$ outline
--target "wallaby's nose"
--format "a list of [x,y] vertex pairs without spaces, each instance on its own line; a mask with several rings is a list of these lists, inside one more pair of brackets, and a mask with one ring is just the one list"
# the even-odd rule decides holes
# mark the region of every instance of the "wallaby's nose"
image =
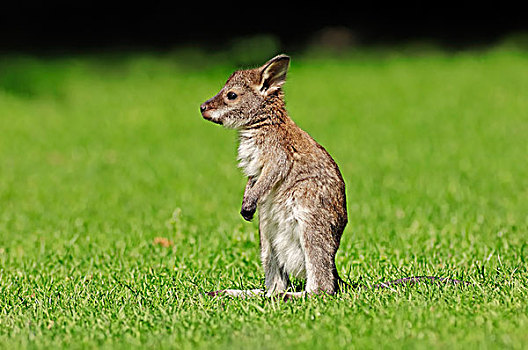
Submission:
[[200,112],[203,113],[207,108],[205,103],[204,103],[200,105]]

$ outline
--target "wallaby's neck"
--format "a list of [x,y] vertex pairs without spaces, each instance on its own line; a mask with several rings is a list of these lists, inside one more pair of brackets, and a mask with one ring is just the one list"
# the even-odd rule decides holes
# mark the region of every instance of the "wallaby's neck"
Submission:
[[244,130],[254,130],[259,129],[265,126],[279,125],[287,123],[290,120],[285,106],[285,103],[282,97],[282,93],[278,95],[273,95],[266,99],[260,107],[255,113],[251,123],[243,127],[241,131]]

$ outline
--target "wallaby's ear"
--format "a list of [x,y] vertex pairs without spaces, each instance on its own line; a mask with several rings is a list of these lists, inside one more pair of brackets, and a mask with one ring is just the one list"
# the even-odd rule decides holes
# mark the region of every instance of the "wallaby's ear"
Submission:
[[284,83],[286,79],[286,75],[289,67],[290,57],[286,55],[281,54],[281,55],[276,56],[264,64],[260,69],[260,80],[259,91],[264,94],[269,94],[279,89]]

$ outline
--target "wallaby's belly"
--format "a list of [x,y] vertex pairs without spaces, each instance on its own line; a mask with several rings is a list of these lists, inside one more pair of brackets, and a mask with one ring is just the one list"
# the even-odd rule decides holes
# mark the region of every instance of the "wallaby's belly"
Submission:
[[287,273],[299,278],[306,278],[305,255],[302,240],[303,225],[302,214],[304,208],[299,207],[294,198],[293,193],[278,195],[276,191],[272,191],[260,204],[259,210],[260,232],[271,244],[273,249],[273,254],[282,267],[283,266]]

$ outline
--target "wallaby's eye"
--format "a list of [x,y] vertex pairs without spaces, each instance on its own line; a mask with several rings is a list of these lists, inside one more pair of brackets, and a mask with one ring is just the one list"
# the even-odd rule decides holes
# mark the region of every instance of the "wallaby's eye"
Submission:
[[227,97],[229,100],[233,100],[237,98],[238,97],[237,94],[231,91],[227,93]]

